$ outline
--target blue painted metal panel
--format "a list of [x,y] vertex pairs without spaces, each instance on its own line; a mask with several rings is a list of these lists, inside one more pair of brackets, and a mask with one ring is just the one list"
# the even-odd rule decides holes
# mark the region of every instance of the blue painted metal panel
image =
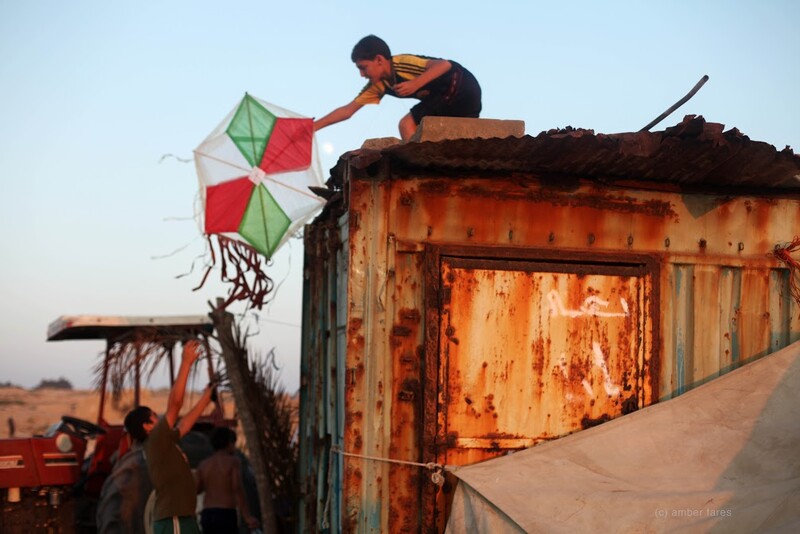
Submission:
[[[662,365],[673,369],[672,389],[664,398],[676,396],[750,361],[788,346],[793,340],[793,320],[792,313],[795,308],[789,291],[789,271],[782,269],[744,267],[703,263],[703,275],[714,282],[702,287],[697,283],[701,275],[698,264],[672,264],[672,294],[664,297],[671,300],[672,313],[663,329],[672,337],[673,353],[662,353]],[[718,295],[702,295],[709,286],[716,288]],[[712,306],[702,305],[698,310],[696,305],[701,298]]]

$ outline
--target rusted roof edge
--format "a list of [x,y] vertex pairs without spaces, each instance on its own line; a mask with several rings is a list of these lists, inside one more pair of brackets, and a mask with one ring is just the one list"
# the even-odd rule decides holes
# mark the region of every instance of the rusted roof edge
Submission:
[[633,132],[610,134],[595,134],[593,130],[568,128],[543,132],[535,136],[483,139],[462,139],[411,143],[379,149],[360,149],[343,154],[332,171],[328,186],[335,190],[341,189],[346,167],[362,172],[365,177],[386,177],[380,169],[391,168],[391,176],[400,178],[423,171],[440,177],[459,176],[466,172],[478,176],[521,173],[542,177],[565,176],[615,186],[631,186],[687,192],[706,192],[729,195],[774,194],[794,196],[800,192],[800,158],[788,147],[780,151],[770,144],[752,140],[735,128],[725,131],[723,124],[707,122],[702,116],[687,115],[680,124],[658,132]]

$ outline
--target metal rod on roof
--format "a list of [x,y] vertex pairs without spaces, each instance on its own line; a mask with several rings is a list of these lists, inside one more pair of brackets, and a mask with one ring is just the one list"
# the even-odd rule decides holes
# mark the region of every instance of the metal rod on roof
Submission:
[[639,132],[649,131],[653,127],[681,106],[697,93],[698,90],[708,81],[709,77],[708,75],[704,75],[692,89],[689,93],[644,127]]

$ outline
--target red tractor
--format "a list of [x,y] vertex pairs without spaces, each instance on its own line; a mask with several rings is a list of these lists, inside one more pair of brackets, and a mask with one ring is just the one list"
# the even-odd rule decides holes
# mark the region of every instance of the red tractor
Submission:
[[[170,380],[174,379],[175,369],[173,354],[175,347],[186,340],[199,338],[207,345],[213,326],[209,316],[162,317],[62,316],[48,327],[48,341],[105,339],[106,349],[101,371],[99,408],[96,423],[65,415],[41,436],[0,440],[0,493],[3,507],[0,516],[0,533],[57,532],[97,532],[96,511],[106,479],[111,475],[115,461],[124,457],[130,445],[122,425],[108,423],[104,417],[108,383],[112,382],[117,387],[130,383],[134,391],[134,404],[138,407],[140,399],[140,384],[143,374],[149,375],[162,364],[168,366]],[[222,403],[218,402],[211,414],[200,419],[195,427],[200,433],[189,433],[182,444],[192,467],[212,451],[203,433],[218,425],[235,426],[235,421],[223,418]],[[115,513],[109,507],[116,506],[109,497],[103,513]],[[207,359],[209,378],[215,375],[211,357]]]

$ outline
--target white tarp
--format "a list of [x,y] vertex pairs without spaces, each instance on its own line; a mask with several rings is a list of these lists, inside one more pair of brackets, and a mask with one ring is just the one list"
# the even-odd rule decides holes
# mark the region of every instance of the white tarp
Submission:
[[455,470],[459,479],[447,532],[538,532],[555,533],[602,532],[629,533],[656,532],[800,532],[800,342],[727,374],[674,399],[660,403],[602,425],[524,451]]

